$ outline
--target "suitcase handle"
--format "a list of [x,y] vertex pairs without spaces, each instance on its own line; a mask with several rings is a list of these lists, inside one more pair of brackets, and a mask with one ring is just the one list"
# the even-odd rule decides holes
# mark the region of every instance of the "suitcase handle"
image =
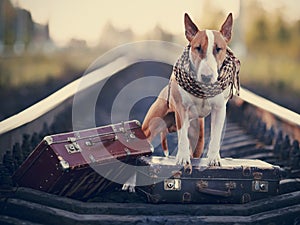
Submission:
[[116,134],[110,134],[101,136],[100,137],[101,142],[110,141],[115,141],[117,138]]
[[225,191],[214,189],[207,188],[207,184],[208,183],[201,181],[197,183],[197,190],[202,193],[212,195],[224,197],[230,197],[231,195],[231,188],[229,187],[227,191]]
[[100,142],[112,142],[118,139],[117,138],[117,137],[115,133],[111,134],[108,134],[100,136],[94,138],[90,138],[88,142],[85,142],[90,144],[88,145],[93,145]]
[[198,191],[202,193],[212,195],[224,197],[229,197],[231,196],[231,192],[230,189],[226,191],[216,190],[217,189],[202,188],[198,188]]

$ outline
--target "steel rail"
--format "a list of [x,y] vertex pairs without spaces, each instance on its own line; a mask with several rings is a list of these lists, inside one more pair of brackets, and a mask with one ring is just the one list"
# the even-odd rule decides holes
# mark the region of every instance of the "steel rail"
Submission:
[[63,102],[73,96],[79,91],[81,91],[104,79],[113,73],[117,72],[116,68],[125,68],[128,64],[125,58],[122,57],[117,59],[109,64],[97,70],[68,84],[54,93],[33,105],[22,111],[0,122],[0,135],[29,123],[34,120],[38,118],[44,114],[50,111]]
[[241,88],[240,93],[240,98],[245,101],[251,104],[280,118],[296,125],[300,126],[300,114],[298,114],[273,102],[253,93],[253,92],[250,91],[244,88]]

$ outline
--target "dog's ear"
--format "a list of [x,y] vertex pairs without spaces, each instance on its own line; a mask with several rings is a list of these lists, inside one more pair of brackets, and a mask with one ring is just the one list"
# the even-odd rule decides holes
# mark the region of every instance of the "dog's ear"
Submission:
[[226,42],[229,42],[231,40],[231,36],[232,30],[233,20],[232,13],[230,13],[227,17],[227,18],[223,24],[220,31],[224,38],[225,38]]
[[186,12],[184,16],[185,31],[185,35],[188,41],[191,42],[191,41],[194,37],[198,31],[198,29],[196,25],[194,24]]

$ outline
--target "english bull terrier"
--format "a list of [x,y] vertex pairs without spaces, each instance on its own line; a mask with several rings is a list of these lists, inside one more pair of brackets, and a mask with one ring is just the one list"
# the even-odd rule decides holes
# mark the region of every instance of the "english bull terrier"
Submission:
[[[192,172],[191,157],[200,158],[203,152],[204,142],[204,118],[211,113],[211,136],[207,154],[208,160],[208,166],[220,166],[220,147],[221,137],[226,115],[226,106],[228,99],[232,97],[234,87],[238,95],[239,89],[239,77],[238,77],[240,62],[235,57],[229,47],[227,46],[231,39],[233,20],[232,14],[230,13],[221,27],[219,31],[213,30],[199,30],[187,14],[184,15],[185,35],[189,43],[183,53],[174,66],[169,83],[160,93],[157,99],[151,106],[146,115],[142,125],[142,129],[150,143],[156,135],[161,135],[162,146],[166,155],[168,155],[168,149],[166,135],[170,132],[178,132],[178,151],[176,157],[177,164],[183,165]],[[136,179],[136,175],[130,178],[123,186],[123,190],[134,191]]]
[[[220,83],[220,71],[224,70],[223,65],[229,52],[233,55],[227,45],[231,39],[233,20],[231,12],[219,30],[199,30],[187,14],[184,15],[185,35],[190,45],[186,49],[186,54],[182,56],[177,63],[170,78],[169,85],[162,90],[157,99],[150,108],[143,122],[142,129],[150,143],[156,135],[161,134],[162,146],[167,156],[168,154],[168,149],[166,141],[166,134],[171,131],[177,130],[178,134],[178,151],[176,157],[177,163],[191,168],[190,156],[199,157],[202,155],[204,143],[204,117],[211,113],[211,136],[207,154],[209,166],[220,166],[220,145],[222,132],[226,114],[226,104],[229,98],[230,85],[224,85],[221,91],[214,91],[214,87],[218,88],[217,83]],[[235,68],[237,74],[239,68]],[[235,78],[232,75],[229,80]],[[208,94],[206,94],[206,88],[208,88]],[[171,120],[172,114],[175,118]]]

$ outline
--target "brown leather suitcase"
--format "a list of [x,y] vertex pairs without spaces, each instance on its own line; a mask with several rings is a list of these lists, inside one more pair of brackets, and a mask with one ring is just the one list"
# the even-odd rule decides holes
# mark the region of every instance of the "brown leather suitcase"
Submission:
[[176,161],[174,157],[161,157],[153,156],[149,157],[143,156],[139,160],[142,169],[137,173],[137,184],[141,186],[136,188],[139,192],[146,196],[149,202],[156,203],[244,203],[264,198],[278,194],[279,190],[280,172],[280,168],[260,160],[236,159],[229,158],[221,159],[222,167],[207,167],[207,158],[197,159],[192,159],[192,172],[183,170],[182,166],[176,165]]
[[133,165],[136,163],[136,157],[151,154],[153,149],[146,139],[141,129],[138,121],[127,122],[74,132],[46,136],[23,163],[13,176],[13,180],[17,185],[40,190],[47,192],[79,199],[86,199],[105,191],[117,185],[122,185],[131,176],[134,171]]

